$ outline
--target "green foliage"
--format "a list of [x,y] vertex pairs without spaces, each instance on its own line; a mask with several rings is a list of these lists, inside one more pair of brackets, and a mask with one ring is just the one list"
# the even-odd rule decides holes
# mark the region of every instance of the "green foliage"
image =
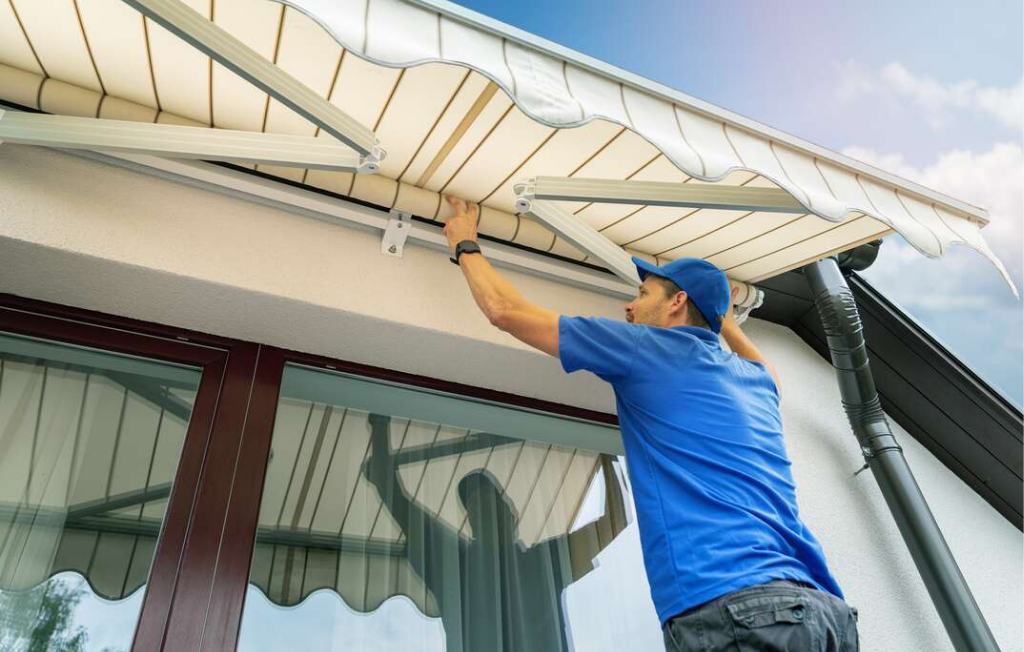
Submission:
[[0,592],[0,649],[12,652],[84,652],[88,639],[88,634],[82,626],[73,627],[73,616],[76,607],[86,592],[85,583],[75,583],[53,579],[32,590],[21,592]]

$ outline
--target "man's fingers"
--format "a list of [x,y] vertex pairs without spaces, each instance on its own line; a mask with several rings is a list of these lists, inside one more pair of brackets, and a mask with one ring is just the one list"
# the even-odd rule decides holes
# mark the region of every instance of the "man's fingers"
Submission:
[[456,197],[452,195],[446,194],[445,196],[447,200],[456,212],[457,215],[461,213],[466,211],[467,207],[467,203],[460,198]]

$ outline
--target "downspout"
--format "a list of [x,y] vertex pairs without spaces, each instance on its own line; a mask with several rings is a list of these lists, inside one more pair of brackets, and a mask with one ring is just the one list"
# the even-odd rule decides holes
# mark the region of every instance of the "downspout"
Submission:
[[[998,652],[999,648],[915,480],[882,410],[870,367],[860,318],[853,294],[835,259],[829,258],[804,267],[803,272],[807,279],[824,328],[833,364],[837,372],[842,402],[868,467],[872,471],[955,649],[959,652]],[[875,247],[846,257],[851,267],[865,268],[874,259]]]

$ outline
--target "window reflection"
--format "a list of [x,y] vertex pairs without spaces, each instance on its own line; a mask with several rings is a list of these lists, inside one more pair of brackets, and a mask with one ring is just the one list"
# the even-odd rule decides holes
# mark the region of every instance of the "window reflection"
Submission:
[[257,587],[250,585],[246,598],[245,612],[238,649],[248,652],[278,652],[285,650],[329,651],[334,650],[397,650],[423,652],[442,652],[446,649],[444,630],[440,619],[425,617],[409,599],[403,596],[392,597],[384,602],[374,612],[362,613],[351,609],[337,593],[324,589],[313,592],[296,606],[284,607],[272,601]]
[[[190,368],[0,333],[0,615],[0,650],[117,650],[129,647],[141,605],[140,589],[146,582],[176,469],[201,372]],[[103,609],[93,609],[98,601],[118,601],[117,620],[108,620]]]
[[101,652],[125,652],[128,648],[141,605],[143,592],[140,588],[122,600],[109,601],[95,593],[86,578],[75,572],[64,572],[56,575],[34,588],[24,591],[0,591],[0,650],[9,651],[83,652],[89,650]]
[[[268,649],[262,631],[273,625],[291,633],[293,644],[315,650],[443,649],[451,651],[579,650],[567,600],[572,586],[594,573],[594,560],[629,523],[623,474],[614,455],[567,443],[608,442],[607,427],[424,392],[410,398],[410,390],[302,368],[286,367],[260,510],[260,521],[239,648],[245,652]],[[409,648],[402,645],[406,631],[414,631],[426,643]],[[383,642],[368,631],[391,636]]]

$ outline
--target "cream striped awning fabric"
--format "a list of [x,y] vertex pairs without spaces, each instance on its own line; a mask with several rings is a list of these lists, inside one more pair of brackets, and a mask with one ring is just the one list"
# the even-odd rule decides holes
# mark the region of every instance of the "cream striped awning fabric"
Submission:
[[[387,152],[380,174],[371,176],[259,166],[261,172],[434,220],[448,217],[440,193],[452,193],[482,205],[480,231],[497,238],[583,261],[587,257],[541,225],[515,213],[513,184],[531,177],[549,176],[782,187],[808,209],[803,215],[612,204],[569,203],[574,214],[626,249],[659,263],[682,256],[699,256],[716,264],[738,281],[755,282],[897,231],[926,256],[939,257],[954,243],[971,247],[990,259],[1012,286],[1012,282],[979,233],[988,220],[985,211],[546,42],[439,0],[187,0],[188,4],[374,131]],[[0,99],[54,113],[318,136],[313,125],[118,0],[11,0],[0,4]]]
[[[363,471],[371,451],[368,412],[295,398],[282,398],[278,406],[272,452],[260,506],[259,527],[251,579],[277,604],[294,605],[319,588],[329,588],[339,593],[350,607],[362,612],[374,611],[391,595],[406,594],[426,616],[439,616],[436,603],[407,557],[407,533],[414,523],[400,524]],[[388,444],[396,457],[398,479],[411,501],[442,526],[468,542],[475,536],[457,490],[460,480],[473,472],[487,471],[515,514],[517,544],[523,551],[556,538],[563,540],[574,581],[592,570],[592,560],[625,526],[624,496],[612,470],[611,455],[531,440],[519,440],[402,418],[391,418]],[[604,512],[594,522],[578,523],[587,494],[595,489],[603,491]]]
[[[146,582],[195,398],[194,384],[102,369],[15,353],[22,341],[0,336],[0,592],[31,590],[59,572],[74,571],[87,579],[95,593],[109,599],[123,599]],[[252,580],[277,604],[297,604],[318,588],[330,588],[344,597],[350,608],[370,612],[392,595],[403,592],[427,615],[438,616],[436,604],[406,557],[407,536],[363,471],[371,448],[368,413],[331,404],[284,397],[275,417],[273,446],[261,500]],[[489,473],[515,513],[517,541],[522,550],[559,538],[567,548],[572,577],[577,580],[592,569],[592,560],[626,526],[626,496],[608,454],[538,441],[511,438],[394,417],[389,435],[400,481],[413,502],[467,542],[474,534],[457,489],[461,479],[479,470]],[[588,494],[602,492],[603,513],[588,521],[580,518]]]

